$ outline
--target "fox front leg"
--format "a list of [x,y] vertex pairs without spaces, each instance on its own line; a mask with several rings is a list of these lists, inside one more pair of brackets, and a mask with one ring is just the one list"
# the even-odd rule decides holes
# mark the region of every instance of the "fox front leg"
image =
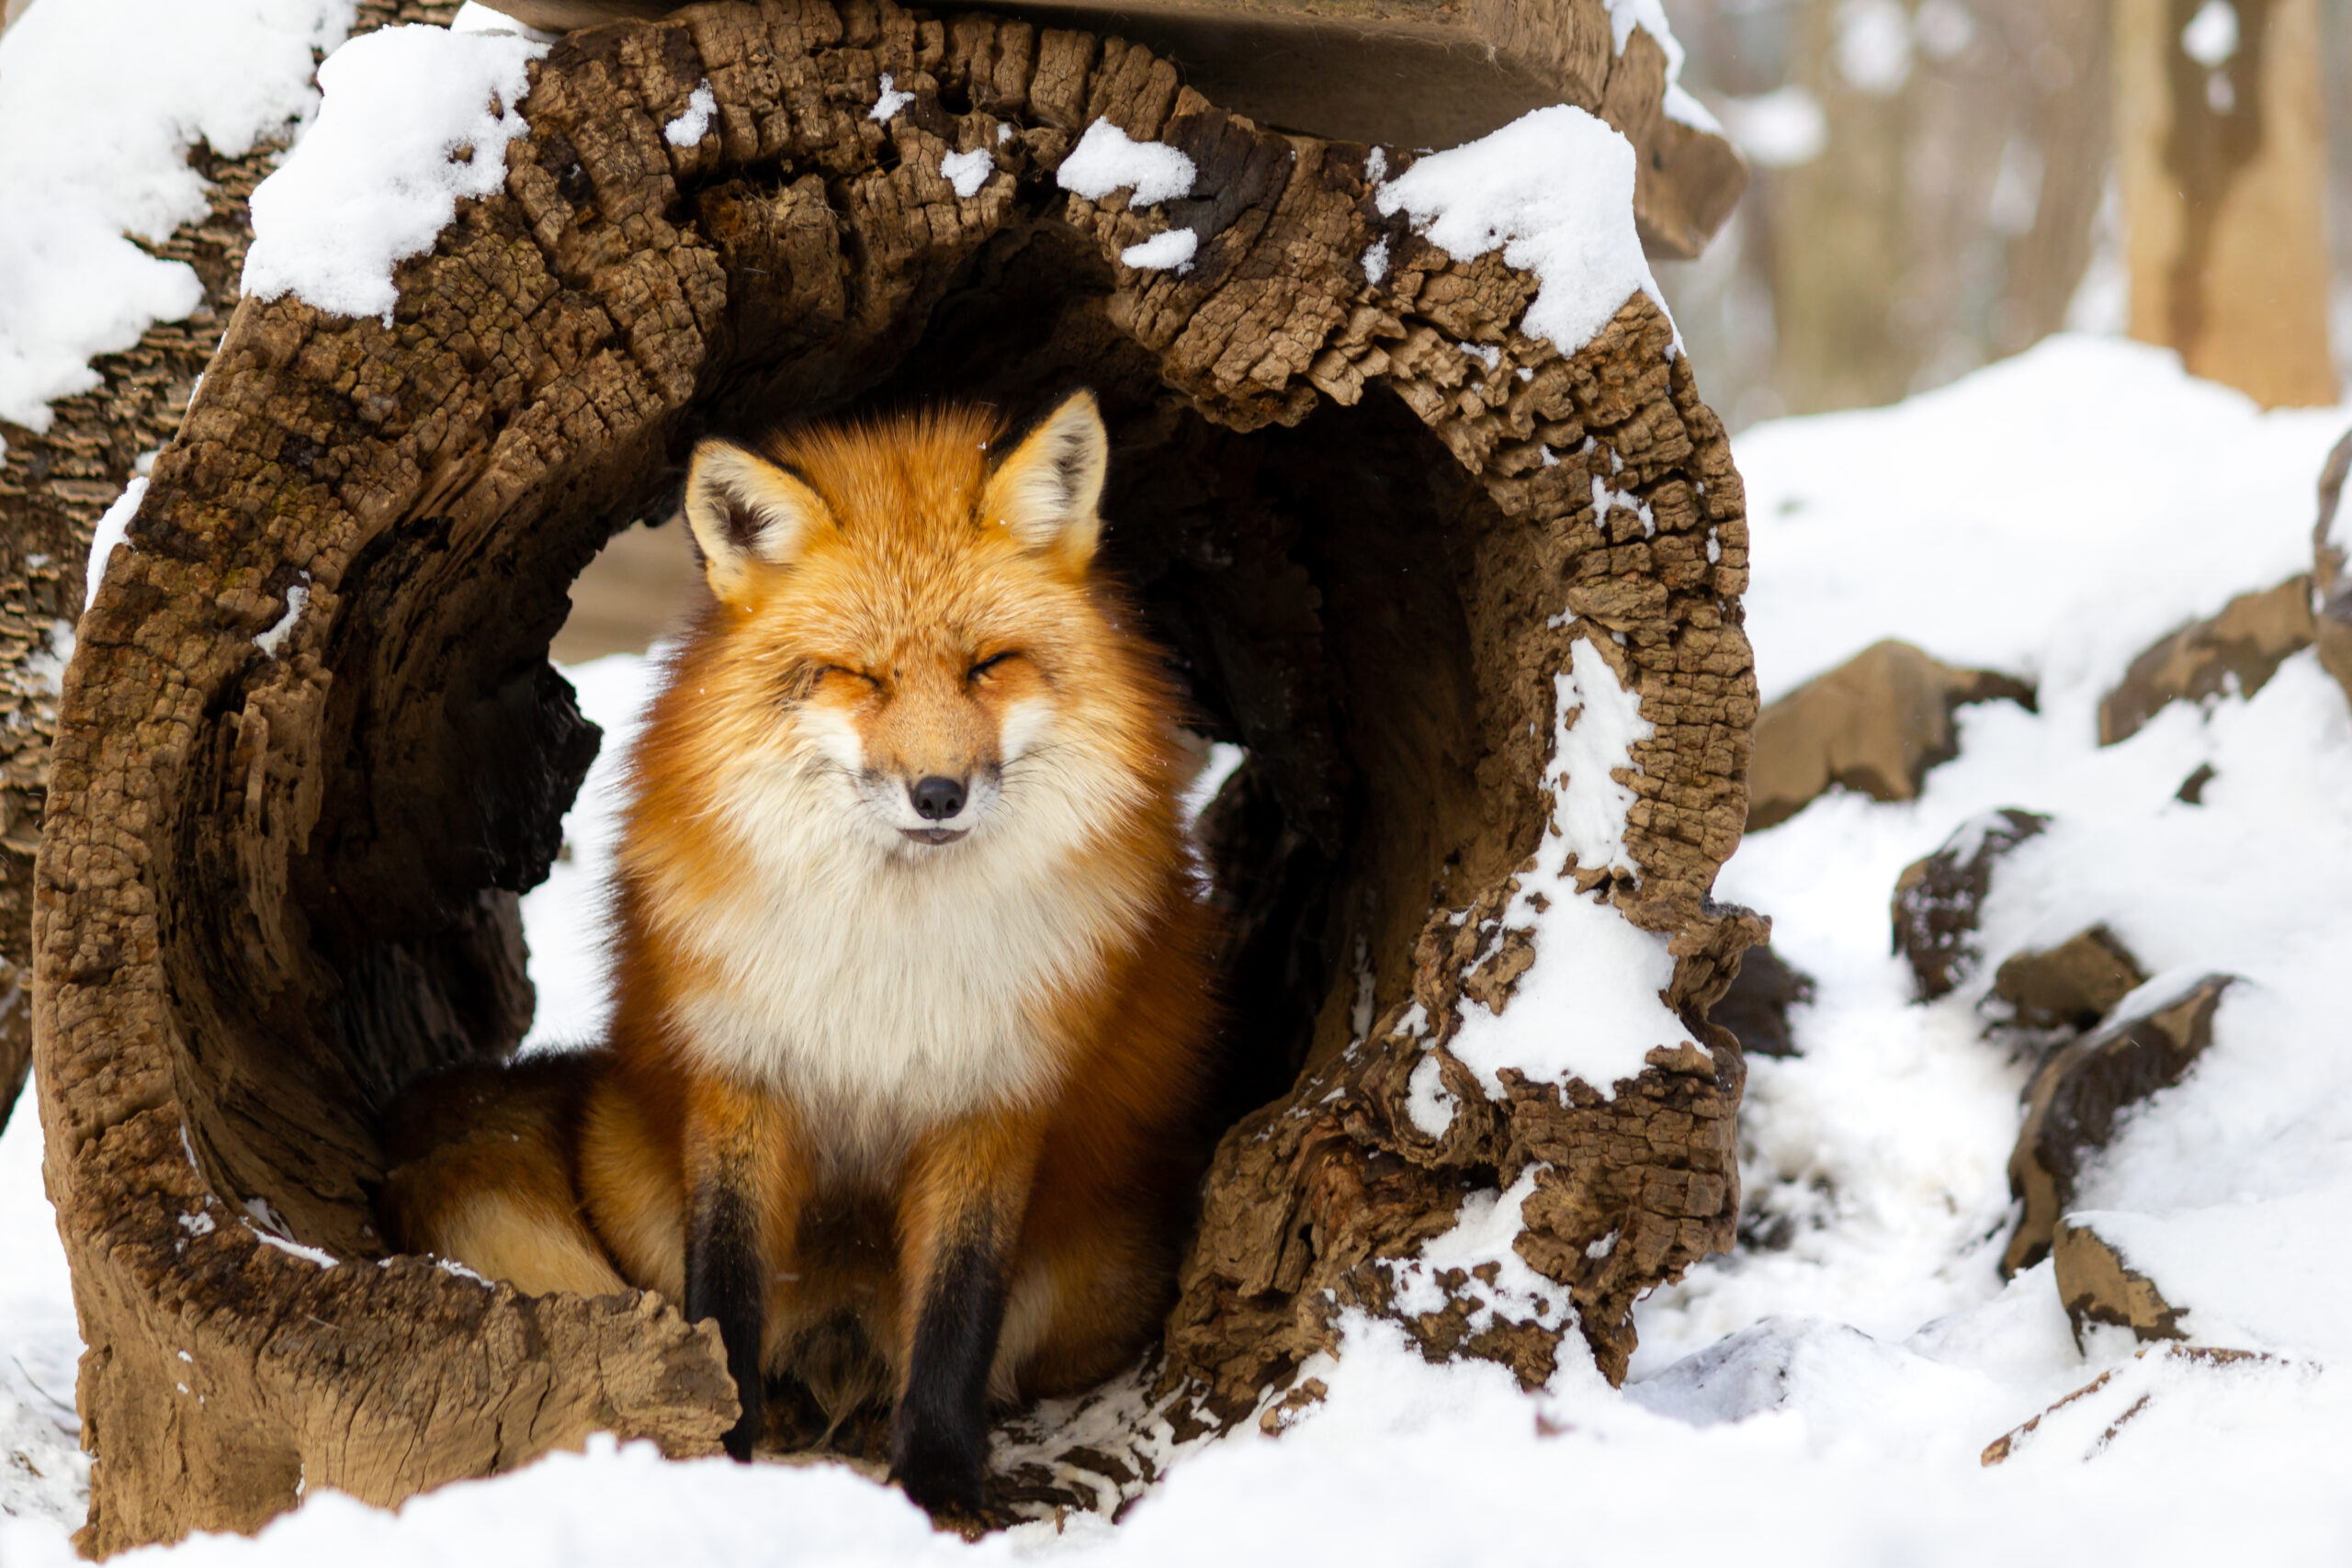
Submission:
[[716,1320],[739,1401],[739,1418],[722,1438],[726,1452],[738,1461],[748,1461],[763,1422],[761,1347],[764,1325],[764,1285],[767,1274],[746,1192],[721,1181],[706,1184],[695,1190],[686,1244],[684,1311],[689,1322]]
[[684,1242],[684,1312],[688,1322],[716,1321],[739,1402],[739,1417],[721,1440],[729,1456],[746,1462],[763,1427],[763,1337],[773,1242],[766,1218],[778,1205],[762,1202],[763,1179],[773,1179],[775,1160],[764,1156],[772,1139],[758,1110],[725,1094],[705,1093],[689,1107],[685,1156],[689,1216]]
[[1026,1117],[997,1116],[955,1124],[927,1138],[915,1153],[900,1203],[901,1277],[909,1308],[904,1320],[899,1394],[892,1427],[891,1478],[931,1514],[977,1514],[984,1505],[989,1382],[1004,1317],[1012,1257],[1026,1207],[1043,1128]]

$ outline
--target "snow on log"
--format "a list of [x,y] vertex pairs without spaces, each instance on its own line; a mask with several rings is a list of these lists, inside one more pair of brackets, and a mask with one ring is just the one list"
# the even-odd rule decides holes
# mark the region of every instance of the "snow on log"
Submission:
[[[103,575],[64,685],[36,886],[34,1029],[51,1175],[88,1345],[79,1399],[95,1460],[88,1551],[257,1525],[317,1484],[384,1504],[609,1431],[708,1453],[733,1412],[714,1336],[655,1296],[533,1298],[386,1250],[373,1223],[380,1108],[420,1072],[511,1051],[532,1015],[514,902],[545,874],[597,738],[545,659],[573,578],[613,532],[673,502],[682,457],[703,431],[951,396],[1019,408],[1081,378],[1097,389],[1114,439],[1106,551],[1182,663],[1204,726],[1247,754],[1200,819],[1233,934],[1223,961],[1235,1023],[1218,1145],[1162,1355],[1136,1390],[1124,1438],[1028,1426],[1001,1494],[1024,1507],[1109,1505],[1140,1483],[1119,1446],[1270,1416],[1351,1308],[1397,1320],[1433,1355],[1482,1355],[1536,1382],[1566,1355],[1623,1375],[1634,1298],[1732,1239],[1739,1050],[1704,1014],[1763,922],[1707,897],[1740,831],[1756,687],[1739,606],[1747,549],[1739,477],[1665,314],[1635,281],[1579,342],[1546,338],[1529,314],[1561,280],[1434,237],[1443,199],[1383,202],[1409,157],[1261,129],[1215,107],[1143,48],[997,17],[928,17],[886,3],[761,0],[575,33],[532,64],[502,188],[460,200],[429,252],[397,262],[390,325],[372,293],[243,300]],[[1190,180],[1076,195],[1056,175],[1093,125],[1184,159]],[[1194,239],[1182,268],[1120,259],[1177,231]]]

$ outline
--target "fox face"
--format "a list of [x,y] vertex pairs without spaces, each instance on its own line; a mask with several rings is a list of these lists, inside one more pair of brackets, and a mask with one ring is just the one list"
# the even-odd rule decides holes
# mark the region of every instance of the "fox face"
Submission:
[[1065,839],[1100,808],[1115,816],[1135,790],[1133,714],[1120,714],[1117,683],[1100,680],[1119,639],[1089,586],[1108,441],[1091,394],[1065,401],[1011,452],[997,455],[995,425],[979,412],[960,410],[904,423],[889,432],[819,430],[756,450],[706,441],[690,469],[685,507],[718,605],[714,657],[697,699],[707,705],[698,732],[766,797],[820,811],[879,852],[919,860],[967,840],[1027,832]]

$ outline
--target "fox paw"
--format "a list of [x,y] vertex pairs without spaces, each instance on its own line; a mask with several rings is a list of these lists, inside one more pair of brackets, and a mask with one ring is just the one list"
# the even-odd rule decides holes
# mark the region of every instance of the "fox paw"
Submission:
[[891,1479],[937,1522],[967,1517],[977,1517],[986,1512],[982,1467],[968,1455],[952,1451],[936,1451],[932,1444],[901,1444],[902,1450],[891,1469]]
[[1008,1528],[1018,1520],[1010,1511],[999,1506],[985,1504],[971,1507],[951,1504],[928,1510],[934,1529],[944,1533],[952,1533],[967,1541],[977,1542],[989,1534]]

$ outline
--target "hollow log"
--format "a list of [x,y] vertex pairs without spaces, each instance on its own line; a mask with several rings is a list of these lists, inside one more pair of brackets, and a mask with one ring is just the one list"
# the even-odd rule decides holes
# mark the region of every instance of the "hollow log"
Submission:
[[[48,1158],[86,1344],[78,1397],[94,1461],[89,1551],[259,1524],[318,1484],[386,1505],[447,1480],[499,1472],[600,1429],[707,1454],[734,1415],[715,1335],[654,1295],[534,1298],[387,1249],[373,1223],[380,1108],[422,1072],[511,1052],[531,1016],[515,898],[545,874],[597,737],[545,658],[573,578],[616,530],[673,504],[683,457],[702,432],[949,396],[1020,406],[1074,380],[1096,388],[1115,441],[1106,552],[1175,656],[1204,729],[1249,751],[1203,829],[1234,931],[1224,967],[1234,1022],[1219,1145],[1163,1352],[1139,1400],[1184,1431],[1233,1423],[1278,1397],[1352,1308],[1399,1318],[1432,1355],[1485,1355],[1540,1381],[1576,1326],[1611,1377],[1623,1373],[1634,1297],[1732,1238],[1738,1046],[1703,1017],[1763,923],[1707,896],[1740,830],[1756,686],[1739,615],[1747,550],[1738,476],[1665,317],[1640,293],[1573,355],[1519,330],[1537,283],[1494,254],[1458,262],[1376,209],[1363,146],[1269,132],[1184,89],[1168,62],[1126,42],[988,16],[933,19],[877,0],[729,0],[571,36],[537,66],[502,193],[463,206],[431,254],[401,264],[393,322],[331,317],[295,298],[243,301],[103,581],[66,675],[35,889],[34,1043]],[[1500,1011],[1538,953],[1503,917],[1515,878],[1546,852],[1555,682],[1580,641],[1606,660],[1655,728],[1633,749],[1627,876],[1592,889],[1672,947],[1671,1004],[1694,1038],[1615,1086],[1508,1080],[1495,1101],[1443,1047],[1468,1007]],[[1526,1184],[1519,1252],[1575,1309],[1518,1315],[1445,1278],[1446,1308],[1407,1316],[1396,1271],[1475,1194]],[[1063,194],[1051,173],[1094,118],[1184,151],[1200,173],[1188,196],[1149,209]],[[1035,1416],[999,1454],[1002,1494],[1035,1506],[1109,1501],[1138,1467],[1064,1443]],[[1190,271],[1131,269],[1121,252],[1180,223],[1199,237]],[[1434,1070],[1459,1107],[1440,1134],[1413,1119],[1409,1078]],[[696,145],[663,137],[706,82],[719,113]],[[965,197],[939,172],[957,149],[987,151],[991,173]],[[912,99],[885,124],[871,118],[884,72]]]

